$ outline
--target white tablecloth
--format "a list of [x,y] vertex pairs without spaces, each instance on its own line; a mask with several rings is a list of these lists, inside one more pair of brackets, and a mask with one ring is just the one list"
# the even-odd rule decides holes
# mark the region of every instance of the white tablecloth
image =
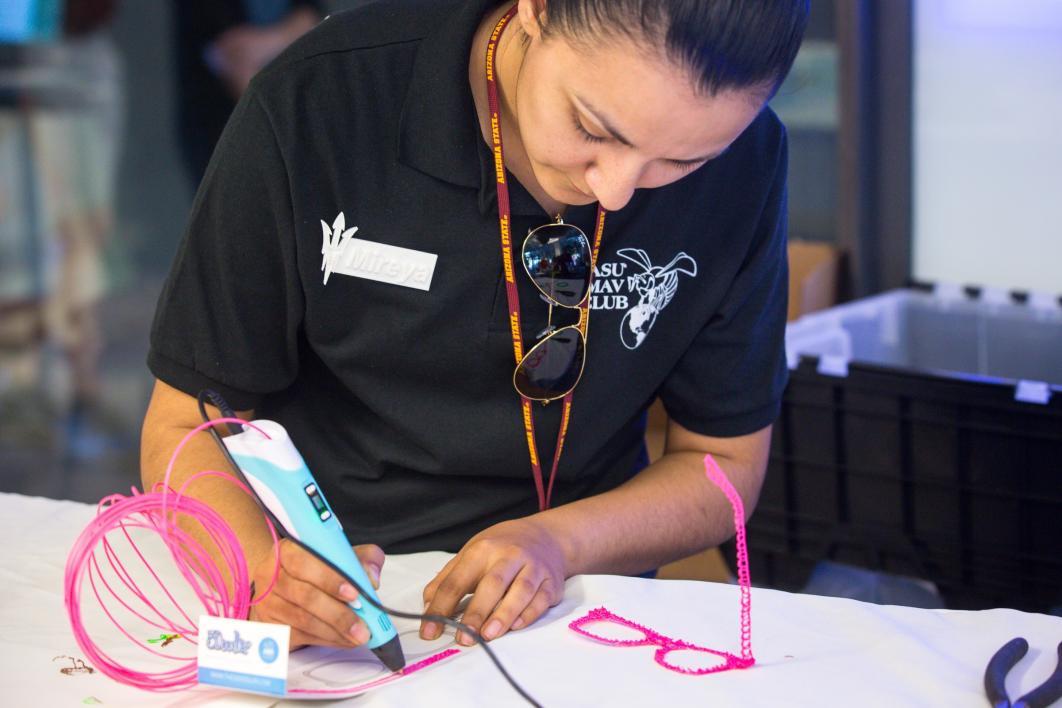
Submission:
[[[672,673],[654,664],[652,647],[614,648],[593,643],[566,628],[569,622],[600,605],[662,633],[716,649],[738,652],[738,589],[734,586],[686,581],[661,581],[609,576],[582,576],[568,580],[564,601],[529,629],[506,636],[491,645],[516,679],[544,706],[744,705],[987,706],[982,684],[984,667],[994,651],[1013,636],[1026,636],[1033,649],[1009,677],[1008,688],[1014,697],[1040,683],[1053,669],[1062,632],[1061,618],[1002,609],[978,612],[922,610],[756,589],[752,593],[752,635],[757,664],[753,669],[697,677]],[[201,689],[179,693],[153,694],[120,685],[100,674],[61,676],[55,655],[83,656],[70,631],[62,599],[63,568],[70,545],[94,513],[93,506],[0,493],[0,536],[5,540],[0,572],[4,592],[0,604],[0,704],[15,706],[81,706],[91,697],[104,706],[166,706],[177,705],[246,706],[297,705],[287,701]],[[522,703],[480,650],[473,650],[395,684],[344,702],[356,706],[502,706]],[[384,573],[382,599],[396,595],[387,578],[426,582],[448,557],[443,553],[389,557]]]

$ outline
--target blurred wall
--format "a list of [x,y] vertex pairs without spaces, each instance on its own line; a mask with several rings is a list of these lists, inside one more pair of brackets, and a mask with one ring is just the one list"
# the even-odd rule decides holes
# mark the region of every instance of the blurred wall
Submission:
[[1056,214],[1062,197],[1062,132],[1058,127],[1062,111],[1062,2],[1055,0],[923,0],[915,5],[914,210],[913,269],[918,279],[1062,292],[1062,223]]

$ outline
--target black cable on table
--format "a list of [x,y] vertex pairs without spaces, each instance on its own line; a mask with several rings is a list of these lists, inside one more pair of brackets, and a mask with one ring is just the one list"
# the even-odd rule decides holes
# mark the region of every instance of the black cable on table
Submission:
[[[403,612],[387,607],[375,599],[362,588],[358,582],[351,578],[341,569],[296,538],[284,536],[290,541],[311,554],[336,572],[356,589],[363,600],[389,615],[409,619],[434,622],[450,626],[472,637],[485,651],[495,666],[515,691],[531,705],[537,708],[542,708],[515,680],[504,667],[485,639],[474,629],[456,620],[440,615]],[[210,389],[203,389],[197,396],[200,413],[205,423],[211,420],[206,409],[206,398],[226,417],[235,418],[235,413],[220,394]],[[229,464],[242,482],[252,489],[214,426],[207,429]],[[279,535],[284,535],[284,527],[255,495],[255,500],[261,510],[273,524]],[[243,432],[237,424],[229,423],[228,427],[233,434]]]

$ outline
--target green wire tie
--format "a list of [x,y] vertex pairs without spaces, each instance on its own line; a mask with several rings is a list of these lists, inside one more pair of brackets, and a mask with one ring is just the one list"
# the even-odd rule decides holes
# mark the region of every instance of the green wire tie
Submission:
[[180,638],[181,634],[160,634],[159,638],[153,639],[149,639],[146,641],[150,644],[154,644],[162,642],[164,646],[175,639]]

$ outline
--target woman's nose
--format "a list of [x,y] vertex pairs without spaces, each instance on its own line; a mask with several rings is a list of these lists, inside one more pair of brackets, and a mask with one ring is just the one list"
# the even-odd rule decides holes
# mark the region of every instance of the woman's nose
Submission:
[[615,160],[607,162],[598,162],[588,167],[585,173],[586,183],[603,208],[608,211],[615,211],[620,209],[629,202],[637,185],[643,167],[634,160]]

